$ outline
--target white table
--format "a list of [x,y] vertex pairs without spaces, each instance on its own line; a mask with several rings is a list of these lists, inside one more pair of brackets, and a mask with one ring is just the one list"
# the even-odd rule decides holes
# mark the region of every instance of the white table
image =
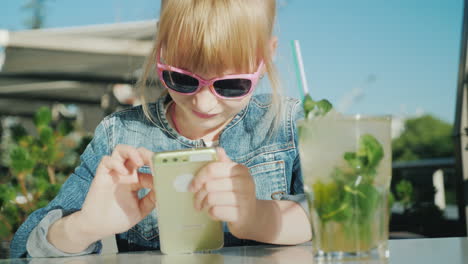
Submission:
[[[312,255],[310,242],[296,246],[257,246],[235,247],[227,247],[209,254],[196,254],[173,256],[162,255],[159,251],[150,251],[118,254],[98,255],[91,255],[79,257],[65,258],[44,258],[0,260],[0,264],[21,264],[25,263],[34,264],[58,264],[111,263],[152,264],[256,264],[286,263],[289,264],[314,263]],[[390,252],[390,257],[389,261],[355,262],[354,263],[428,264],[426,263],[449,264],[468,264],[468,238],[461,238],[408,239],[396,240],[390,240],[389,244]],[[342,262],[344,264],[349,264],[354,262]]]

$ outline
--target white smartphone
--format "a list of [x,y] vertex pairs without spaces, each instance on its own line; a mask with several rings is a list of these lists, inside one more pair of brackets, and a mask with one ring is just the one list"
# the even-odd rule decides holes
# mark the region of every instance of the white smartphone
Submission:
[[222,248],[225,240],[221,221],[213,221],[205,211],[197,211],[194,207],[194,194],[188,191],[188,187],[192,179],[201,168],[208,163],[217,160],[216,150],[213,148],[199,148],[195,149],[190,149],[155,153],[153,157],[153,175],[157,204],[159,233],[161,251],[166,254],[189,253],[201,251],[204,252]]

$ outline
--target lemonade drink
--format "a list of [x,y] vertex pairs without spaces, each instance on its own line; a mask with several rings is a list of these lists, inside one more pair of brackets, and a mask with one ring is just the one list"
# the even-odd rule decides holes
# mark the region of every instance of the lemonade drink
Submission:
[[327,115],[298,122],[299,136],[299,148],[304,186],[304,190],[308,198],[313,236],[312,241],[314,253],[317,257],[332,258],[362,257],[385,258],[389,255],[387,243],[388,237],[389,208],[388,203],[389,188],[391,179],[391,131],[390,126],[391,120],[390,116],[378,117]]

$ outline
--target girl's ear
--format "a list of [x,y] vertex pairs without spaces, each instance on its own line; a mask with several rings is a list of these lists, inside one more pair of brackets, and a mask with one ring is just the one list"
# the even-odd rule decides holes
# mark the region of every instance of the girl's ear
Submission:
[[[271,58],[274,58],[275,57],[278,44],[278,38],[276,36],[272,36],[272,38],[270,40],[270,54]],[[264,66],[261,72],[261,78],[263,78],[263,76],[266,72],[266,67]],[[275,59],[271,59],[273,60]]]
[[276,36],[272,36],[271,40],[270,41],[270,53],[272,54],[270,54],[273,59],[275,57],[278,44],[278,38]]

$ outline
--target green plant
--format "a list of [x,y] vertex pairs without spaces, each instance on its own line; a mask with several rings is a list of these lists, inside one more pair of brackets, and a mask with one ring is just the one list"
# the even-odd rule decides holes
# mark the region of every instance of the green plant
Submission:
[[29,134],[24,127],[18,124],[10,128],[10,144],[3,150],[8,152],[5,162],[9,170],[8,174],[0,178],[0,238],[9,240],[29,214],[35,210],[45,206],[55,197],[63,183],[76,166],[83,146],[89,142],[89,137],[83,137],[74,132],[74,125],[70,121],[64,120],[54,124],[50,108],[44,107],[39,109],[34,118],[35,134]]
[[410,181],[403,179],[396,184],[396,195],[399,201],[403,207],[405,211],[409,209],[412,205],[414,203],[413,198],[413,186]]

